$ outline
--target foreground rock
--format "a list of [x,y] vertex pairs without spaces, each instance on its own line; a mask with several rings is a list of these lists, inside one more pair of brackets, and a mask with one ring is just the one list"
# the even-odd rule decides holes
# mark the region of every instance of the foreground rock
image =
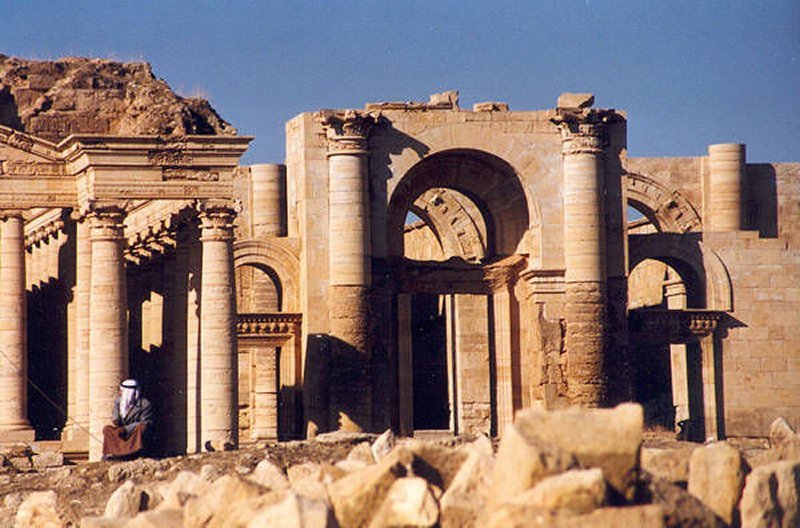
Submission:
[[747,478],[741,501],[741,519],[743,528],[795,528],[800,525],[800,461],[782,461],[755,468]]
[[688,491],[702,501],[726,523],[731,524],[738,520],[738,513],[737,509],[748,469],[747,465],[738,449],[724,442],[720,442],[699,448],[692,453],[689,464],[690,468],[688,486]]

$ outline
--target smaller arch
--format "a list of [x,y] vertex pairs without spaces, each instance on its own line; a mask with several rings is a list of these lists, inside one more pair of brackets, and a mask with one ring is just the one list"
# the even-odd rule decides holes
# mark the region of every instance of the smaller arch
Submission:
[[681,233],[702,231],[702,222],[696,210],[688,200],[677,190],[669,188],[654,178],[646,175],[634,173],[625,173],[623,176],[628,203],[636,208],[662,232]]
[[700,233],[692,234],[668,233],[652,233],[654,234],[629,235],[629,270],[633,269],[644,260],[650,258],[665,262],[677,270],[684,278],[693,277],[698,281],[696,286],[701,286],[706,309],[721,311],[732,311],[733,307],[732,283],[727,269],[719,256],[700,240]]
[[288,247],[278,239],[253,239],[236,242],[233,247],[235,268],[248,265],[263,269],[272,269],[279,280],[282,293],[282,310],[288,312],[299,312],[299,259],[294,248]]

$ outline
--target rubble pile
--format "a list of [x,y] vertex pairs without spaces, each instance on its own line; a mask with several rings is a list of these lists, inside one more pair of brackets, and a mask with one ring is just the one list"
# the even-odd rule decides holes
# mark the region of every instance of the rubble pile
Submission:
[[221,118],[205,99],[191,97],[182,97],[174,93],[164,80],[156,79],[148,63],[124,63],[100,59],[78,58],[65,58],[54,61],[34,61],[0,55],[0,124],[56,142],[74,133],[91,133],[113,135],[157,135],[169,137],[191,134],[213,134],[236,135],[236,130]]
[[[643,414],[640,405],[624,404],[612,409],[525,410],[518,413],[514,425],[504,433],[497,449],[488,437],[450,442],[395,438],[389,430],[381,436],[331,432],[312,441],[270,445],[248,451],[194,455],[172,459],[90,464],[44,471],[60,471],[57,489],[8,493],[3,500],[4,511],[13,511],[17,527],[76,526],[90,528],[181,526],[186,528],[205,527],[443,527],[724,527],[799,527],[800,461],[794,449],[800,438],[782,419],[773,424],[770,449],[743,449],[727,442],[643,448]],[[71,502],[63,490],[80,485],[90,488],[107,485],[113,490],[91,515],[84,503],[82,515],[74,498]],[[103,469],[102,484],[82,482],[88,468]],[[194,469],[187,469],[186,461],[195,460]],[[215,457],[229,457],[224,465]],[[284,451],[269,451],[282,444]]]

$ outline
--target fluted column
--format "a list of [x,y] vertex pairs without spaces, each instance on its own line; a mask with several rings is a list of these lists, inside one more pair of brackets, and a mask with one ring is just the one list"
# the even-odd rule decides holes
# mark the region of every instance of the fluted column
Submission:
[[605,123],[610,111],[586,109],[574,110],[562,110],[554,121],[558,125],[562,135],[564,215],[564,238],[566,297],[566,345],[568,357],[568,393],[572,403],[593,407],[604,404],[607,394],[607,382],[604,370],[604,350],[606,338],[606,259],[604,193],[604,169]]
[[200,204],[202,257],[200,303],[200,426],[201,443],[204,447],[219,450],[238,446],[238,370],[235,297],[232,244],[235,212],[229,204],[210,202]]
[[89,338],[89,417],[90,429],[89,460],[98,460],[102,454],[102,427],[109,422],[120,381],[127,379],[129,366],[126,277],[124,255],[124,208],[115,205],[94,207],[88,214],[90,223],[91,265],[90,307],[91,311]]
[[374,117],[353,111],[328,116],[324,119],[328,141],[329,202],[329,259],[330,269],[329,304],[330,333],[332,337],[330,383],[330,410],[329,425],[332,429],[338,422],[338,427],[345,430],[369,430],[371,426],[371,394],[370,355],[372,342],[371,331],[371,238],[370,223],[367,137],[374,122]]
[[744,177],[745,155],[745,144],[717,144],[709,146],[708,150],[709,170],[709,188],[707,193],[708,201],[704,217],[705,229],[712,232],[717,231],[734,231],[744,229],[743,181]]
[[0,234],[0,399],[0,441],[33,441],[34,434],[27,417],[27,354],[26,331],[26,294],[24,224],[21,211],[3,211],[0,216],[3,221]]
[[497,432],[502,435],[508,426],[513,423],[514,413],[513,388],[512,337],[512,299],[513,293],[507,285],[494,291],[492,297],[494,322],[495,374],[495,390],[497,421]]

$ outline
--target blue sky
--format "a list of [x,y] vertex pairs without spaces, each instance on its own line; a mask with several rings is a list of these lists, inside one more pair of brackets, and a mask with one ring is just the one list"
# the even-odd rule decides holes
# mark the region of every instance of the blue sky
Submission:
[[242,133],[257,136],[244,162],[282,162],[284,157],[283,123],[298,113],[323,108],[362,107],[365,102],[392,100],[426,100],[429,94],[449,89],[460,90],[462,108],[486,100],[509,102],[513,111],[553,107],[561,91],[594,92],[598,106],[627,110],[630,156],[703,156],[708,144],[731,141],[748,143],[748,161],[800,161],[800,3],[796,0],[710,1],[538,0],[518,1],[359,1],[355,0],[211,1],[159,1],[1,0],[0,54],[47,60],[75,55],[150,62],[156,74],[184,95],[203,95]]

